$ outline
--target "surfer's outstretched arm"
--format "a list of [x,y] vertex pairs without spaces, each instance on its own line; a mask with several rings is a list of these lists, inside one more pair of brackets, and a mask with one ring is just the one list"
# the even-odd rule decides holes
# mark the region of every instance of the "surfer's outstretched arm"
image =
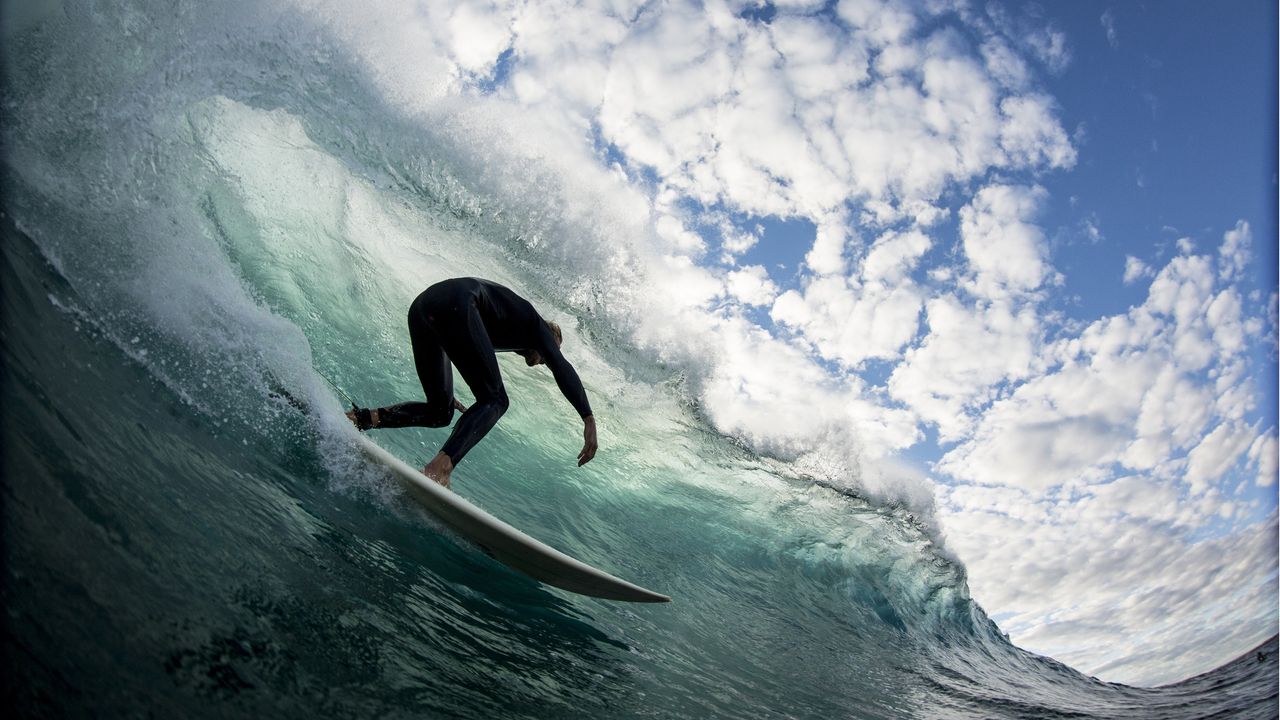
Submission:
[[596,454],[598,447],[595,419],[580,378],[570,362],[561,354],[559,340],[553,335],[549,325],[544,322],[540,338],[542,345],[537,351],[539,360],[545,363],[551,371],[556,382],[562,393],[578,412],[584,423],[584,445],[578,456],[578,467],[590,461]]

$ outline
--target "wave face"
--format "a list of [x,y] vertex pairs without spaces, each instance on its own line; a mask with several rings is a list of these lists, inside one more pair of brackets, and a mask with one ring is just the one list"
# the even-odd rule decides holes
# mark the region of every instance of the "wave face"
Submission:
[[[5,28],[3,262],[4,661],[6,702],[25,716],[316,717],[1132,717],[1275,716],[1276,640],[1204,677],[1154,690],[1106,684],[1012,646],[968,595],[963,569],[935,544],[933,532],[902,503],[879,504],[811,478],[711,431],[682,392],[682,367],[658,353],[637,351],[630,323],[643,311],[643,287],[625,245],[602,260],[583,260],[602,221],[624,240],[637,221],[620,208],[545,210],[544,198],[575,189],[520,146],[520,135],[472,103],[442,102],[425,114],[398,110],[310,18],[259,3],[57,5],[9,8]],[[485,276],[515,288],[565,327],[567,348],[602,419],[600,457],[575,470],[581,427],[547,374],[501,359],[514,406],[455,475],[455,489],[491,512],[571,555],[676,598],[672,605],[639,607],[562,594],[505,569],[418,513],[382,471],[359,460],[339,402],[316,371],[365,404],[387,404],[418,395],[403,317],[410,299],[427,284],[456,274]],[[445,431],[382,431],[375,439],[411,462],[425,462]]]

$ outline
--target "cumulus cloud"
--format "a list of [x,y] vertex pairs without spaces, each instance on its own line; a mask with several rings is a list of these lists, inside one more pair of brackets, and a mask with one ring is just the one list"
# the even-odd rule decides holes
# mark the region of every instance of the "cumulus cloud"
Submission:
[[1144,278],[1150,277],[1154,275],[1154,271],[1142,260],[1129,254],[1126,258],[1123,279],[1124,284],[1130,284]]
[[[1239,424],[1221,424],[1213,434],[1202,436],[1212,418],[1239,420],[1232,390],[1249,380],[1232,371],[1244,345],[1239,333],[1243,315],[1233,288],[1217,289],[1210,256],[1181,256],[1172,260],[1153,280],[1146,302],[1124,314],[1101,319],[1088,326],[1077,338],[1063,340],[1051,351],[1058,357],[1057,367],[1020,385],[1010,396],[993,403],[970,439],[942,458],[941,467],[952,475],[972,482],[1030,486],[1039,492],[1073,480],[1087,481],[1106,476],[1112,463],[1135,469],[1150,470],[1171,451],[1190,452],[1186,478],[1193,489],[1220,473],[1222,464],[1242,453],[1252,438]],[[1221,387],[1204,387],[1199,374],[1212,366],[1227,383]]]
[[[1221,286],[1212,255],[1175,257],[1153,279],[1146,301],[1124,314],[1103,318],[1046,350],[1058,363],[1026,381],[985,410],[971,433],[939,461],[937,469],[965,483],[943,493],[941,512],[956,544],[967,547],[975,594],[990,592],[1013,618],[1003,625],[1019,643],[1107,676],[1133,682],[1174,679],[1167,653],[1225,660],[1241,646],[1214,640],[1209,647],[1195,647],[1179,634],[1179,621],[1211,606],[1225,610],[1223,596],[1235,599],[1230,611],[1257,618],[1275,610],[1266,575],[1274,571],[1274,520],[1207,540],[1194,536],[1205,527],[1246,516],[1246,506],[1227,495],[1223,480],[1233,468],[1246,466],[1261,485],[1274,481],[1275,429],[1260,432],[1242,420],[1257,395],[1242,367],[1244,313],[1234,288]],[[1106,637],[1124,627],[1143,629],[1126,659],[1107,658]],[[1016,559],[991,539],[991,523],[1021,540]],[[987,486],[1019,502],[1016,512],[982,499]],[[997,587],[996,577],[1036,578],[1032,589]],[[1213,594],[1186,580],[1194,572],[1215,579]],[[1249,555],[1219,555],[1221,550],[1247,542],[1259,544]],[[1060,593],[1076,603],[1051,609],[1043,594]],[[1185,598],[1168,616],[1159,611],[1161,597]],[[1101,625],[1094,637],[1071,628],[1090,622]],[[1220,250],[1239,243],[1232,231],[1225,234]],[[1217,585],[1224,573],[1232,582]]]
[[1224,280],[1230,280],[1238,277],[1251,260],[1251,245],[1252,237],[1249,224],[1241,219],[1232,230],[1227,232],[1219,249],[1220,277]]
[[1019,307],[1007,300],[984,303],[967,303],[954,293],[930,299],[925,306],[929,332],[922,342],[906,351],[902,362],[895,368],[888,381],[890,394],[913,409],[923,421],[935,424],[943,441],[955,441],[971,432],[975,410],[996,398],[995,388],[1002,383],[1027,377],[1036,365],[1042,331],[1034,308],[1024,305]]
[[1249,460],[1256,465],[1258,470],[1255,480],[1256,484],[1261,487],[1268,487],[1274,485],[1277,480],[1277,458],[1278,446],[1276,432],[1273,430],[1258,436],[1249,449]]
[[757,265],[752,265],[730,272],[727,277],[727,286],[729,294],[748,305],[756,306],[769,305],[777,294],[777,287],[769,277],[764,267]]
[[968,288],[976,295],[987,298],[996,298],[1033,290],[1043,282],[1049,271],[1046,244],[1041,230],[1032,221],[1046,195],[1044,189],[997,185],[983,188],[960,213],[963,248],[974,276]]
[[903,233],[886,232],[858,259],[856,272],[848,277],[825,275],[812,279],[800,290],[786,290],[773,304],[771,315],[776,322],[796,330],[804,341],[811,343],[822,357],[854,367],[869,359],[891,359],[899,357],[901,349],[916,336],[925,293],[910,279],[921,258],[932,245],[931,239],[917,230]]
[[[790,12],[782,6],[772,23],[745,22],[720,7],[676,3],[652,13],[611,12],[596,7],[583,10],[603,32],[565,32],[563,12],[543,5],[520,6],[513,47],[519,58],[511,84],[515,98],[598,130],[634,164],[651,169],[659,183],[707,206],[724,203],[736,210],[757,215],[804,216],[819,224],[832,217],[843,218],[850,199],[882,204],[884,221],[921,213],[950,182],[968,180],[994,167],[1067,167],[1075,155],[1047,97],[1027,90],[1027,70],[1002,36],[988,30],[985,56],[974,52],[954,29],[922,30],[920,9],[893,2],[856,0],[837,4],[835,17]],[[822,233],[810,261],[820,271],[838,263],[837,233]],[[999,66],[1001,81],[993,80],[986,68]],[[623,29],[618,25],[624,17],[637,17]]]

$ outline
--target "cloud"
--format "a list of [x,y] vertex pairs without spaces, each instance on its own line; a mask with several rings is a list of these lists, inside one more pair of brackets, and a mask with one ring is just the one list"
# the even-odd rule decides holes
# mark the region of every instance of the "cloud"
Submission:
[[980,25],[989,23],[999,34],[1013,42],[1023,51],[1045,66],[1052,73],[1060,73],[1070,64],[1071,54],[1065,33],[1051,25],[1046,25],[1033,7],[1025,8],[1021,14],[1014,14],[1004,5],[990,3],[985,5],[986,19],[974,19]]
[[764,267],[757,265],[752,265],[730,272],[726,278],[728,293],[747,305],[758,306],[771,304],[777,293],[777,287],[770,279]]
[[804,259],[811,271],[819,275],[843,275],[847,268],[845,249],[849,234],[843,214],[823,216],[818,223],[814,243]]
[[903,361],[893,370],[887,385],[892,396],[914,410],[922,421],[936,425],[944,442],[965,438],[972,428],[974,409],[985,405],[995,398],[994,388],[1005,381],[1027,378],[1036,364],[1042,330],[1034,309],[1028,306],[1017,306],[1007,300],[967,304],[956,294],[945,294],[929,300],[925,306],[929,332],[920,344],[905,351]]
[[827,275],[808,280],[802,291],[788,290],[778,297],[771,310],[774,321],[798,331],[804,341],[813,345],[821,357],[853,368],[869,359],[897,359],[903,347],[916,336],[925,293],[909,278],[932,241],[918,230],[903,233],[885,232],[859,259],[856,272],[850,278]]
[[987,72],[1002,85],[1013,90],[1020,90],[1026,88],[1031,81],[1032,74],[1026,63],[1022,58],[1002,37],[992,37],[985,42],[981,49]]
[[1255,480],[1257,487],[1269,487],[1277,483],[1277,458],[1278,446],[1276,432],[1273,430],[1258,436],[1250,446],[1248,454],[1249,460],[1257,466],[1258,470]]
[[1210,482],[1219,478],[1238,461],[1254,439],[1254,434],[1249,428],[1236,423],[1224,422],[1203,438],[1199,444],[1188,453],[1185,480],[1190,486],[1190,491],[1194,494],[1203,494],[1208,488]]
[[[1163,484],[1119,479],[1076,502],[1032,502],[1010,495],[999,506],[967,486],[943,491],[940,509],[950,542],[975,571],[980,566],[1000,569],[969,576],[974,594],[1008,613],[1000,624],[1019,645],[1109,679],[1141,686],[1173,681],[1222,664],[1273,633],[1275,612],[1276,514],[1229,535],[1198,541],[1193,530],[1201,517],[1217,513],[1213,503],[1203,503],[1187,516],[1181,530],[1171,525],[1167,509],[1187,506]],[[998,512],[1001,507],[1017,509],[1014,513]]]
[[963,246],[973,276],[968,289],[980,297],[995,298],[1034,290],[1044,281],[1050,270],[1047,260],[1047,248],[1042,231],[1031,220],[1037,213],[1047,194],[1042,188],[995,185],[981,189],[971,202],[960,211]]
[[1100,16],[1100,23],[1104,30],[1108,42],[1113,49],[1118,48],[1119,44],[1114,12],[1109,8]]
[[[1248,381],[1232,369],[1245,344],[1239,333],[1242,310],[1233,288],[1217,290],[1210,256],[1178,256],[1153,279],[1146,302],[1127,313],[1098,320],[1085,328],[1078,338],[1060,341],[1052,351],[1059,360],[1057,368],[1031,379],[989,407],[971,438],[943,457],[939,466],[951,475],[972,482],[1021,486],[1040,492],[1070,481],[1089,482],[1108,475],[1112,464],[1149,471],[1175,451],[1187,452],[1213,416],[1236,421],[1241,413],[1233,404],[1237,388]],[[1187,479],[1193,490],[1201,489],[1204,481],[1218,476],[1228,448],[1237,455],[1248,445],[1239,424],[1222,425],[1190,454]],[[1205,389],[1199,374],[1212,366],[1225,384]]]
[[[513,48],[519,58],[511,84],[516,100],[565,115],[566,121],[594,127],[634,165],[650,168],[659,182],[706,206],[721,204],[745,214],[807,217],[818,225],[844,216],[848,201],[859,200],[890,210],[880,218],[890,222],[910,207],[919,216],[949,182],[969,180],[995,167],[1067,167],[1075,156],[1046,96],[1023,92],[1016,54],[993,35],[985,59],[974,56],[958,33],[945,27],[922,33],[921,16],[901,3],[859,2],[839,3],[835,23],[826,17],[791,14],[782,6],[771,23],[752,23],[693,5],[675,3],[621,28],[618,18],[599,10],[586,11],[603,32],[563,32],[564,13],[539,5],[521,6]],[[823,233],[810,261],[816,269],[832,267],[836,233]],[[991,80],[985,69],[993,63],[1002,68],[1004,83]]]
[[1056,168],[1065,168],[1074,165],[1076,154],[1064,131],[1053,119],[1051,108],[1052,103],[1047,97],[1038,95],[1006,97],[999,106],[1004,120],[1001,130],[1001,146],[1015,164],[1028,167],[1043,165]]
[[1224,241],[1219,249],[1220,278],[1224,280],[1237,279],[1251,260],[1251,248],[1252,236],[1249,224],[1242,220],[1237,222],[1235,228],[1225,234]]
[[[1217,523],[1233,523],[1249,515],[1244,504],[1228,495],[1232,469],[1243,466],[1264,486],[1275,478],[1275,429],[1260,433],[1243,420],[1257,394],[1242,368],[1244,312],[1235,287],[1222,287],[1211,255],[1175,257],[1153,278],[1146,301],[1123,314],[1103,318],[1044,349],[1058,363],[1024,382],[982,412],[973,429],[935,467],[963,484],[940,493],[940,512],[949,537],[969,566],[975,594],[1013,614],[1002,625],[1016,642],[1107,677],[1132,682],[1169,681],[1180,665],[1169,657],[1194,655],[1206,663],[1223,661],[1254,637],[1234,637],[1235,645],[1207,631],[1196,646],[1178,625],[1201,611],[1222,618],[1262,618],[1275,611],[1274,592],[1266,578],[1274,569],[1274,521],[1197,535]],[[994,536],[1019,537],[1016,558]],[[1223,236],[1223,248],[1238,247],[1231,230]],[[1123,654],[1106,646],[1128,636]],[[1213,592],[1205,591],[1200,577],[1212,578]],[[1020,578],[1015,589],[996,578]],[[1243,543],[1259,544],[1250,554],[1244,554]],[[1005,497],[1004,505],[981,499]]]
[[505,11],[496,5],[461,4],[454,10],[448,21],[448,37],[451,54],[461,68],[473,74],[486,75],[495,64],[497,59],[510,44],[512,37],[512,19],[510,10]]
[[1145,262],[1136,257],[1130,255],[1126,257],[1123,279],[1124,284],[1131,284],[1141,279],[1153,276],[1154,272]]

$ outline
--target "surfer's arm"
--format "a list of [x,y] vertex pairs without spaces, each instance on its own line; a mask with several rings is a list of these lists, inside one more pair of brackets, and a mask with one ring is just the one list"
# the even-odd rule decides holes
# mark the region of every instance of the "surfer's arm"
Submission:
[[578,412],[584,423],[584,445],[578,456],[578,467],[590,461],[596,454],[598,447],[595,420],[583,386],[578,375],[573,367],[560,351],[558,345],[544,325],[543,346],[539,351],[543,360],[550,369],[561,391]]
[[[557,365],[548,360],[547,364],[551,369],[561,390],[579,412],[584,423],[583,437],[584,441],[583,449],[579,452],[577,466],[581,466],[595,457],[598,447],[596,426],[594,416],[587,401],[585,391],[582,387],[581,382],[571,364],[561,356],[562,365]],[[557,371],[557,367],[563,370]]]
[[572,405],[584,421],[593,414],[583,385],[575,369],[563,355],[550,333],[544,326],[542,347],[536,349],[550,370],[561,392]]

